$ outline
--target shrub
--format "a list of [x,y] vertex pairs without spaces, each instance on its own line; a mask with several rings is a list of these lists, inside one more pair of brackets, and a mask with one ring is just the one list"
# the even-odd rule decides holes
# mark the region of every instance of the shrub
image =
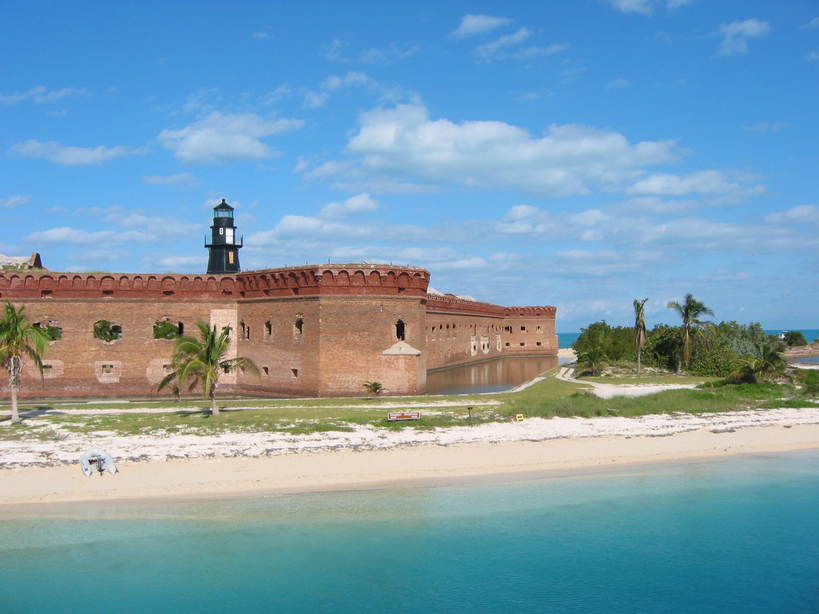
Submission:
[[167,320],[156,321],[153,327],[153,337],[156,339],[174,339],[180,337],[178,326]]
[[106,342],[111,342],[120,339],[122,336],[122,326],[106,320],[99,320],[94,325],[94,337],[95,337]]
[[784,334],[783,341],[788,347],[801,346],[807,345],[807,341],[804,335],[801,331],[788,331]]

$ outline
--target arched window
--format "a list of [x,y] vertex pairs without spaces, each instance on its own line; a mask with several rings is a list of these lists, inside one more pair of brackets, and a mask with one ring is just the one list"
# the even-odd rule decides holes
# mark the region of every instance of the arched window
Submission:
[[395,332],[397,339],[402,341],[405,340],[405,323],[400,318],[395,324]]
[[303,335],[304,321],[302,317],[297,317],[294,323],[294,335]]

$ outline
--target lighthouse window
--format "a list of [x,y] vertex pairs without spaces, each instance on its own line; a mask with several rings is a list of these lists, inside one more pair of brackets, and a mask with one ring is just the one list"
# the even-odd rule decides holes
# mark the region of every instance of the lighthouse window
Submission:
[[224,228],[219,227],[221,228],[219,228],[219,233],[220,235],[224,235]]
[[234,253],[231,249],[229,252],[228,250],[228,260],[229,264],[234,264]]
[[405,323],[399,319],[395,325],[395,331],[397,339],[402,341],[405,340]]
[[234,230],[230,228],[229,227],[226,231],[226,241],[229,245],[234,243]]

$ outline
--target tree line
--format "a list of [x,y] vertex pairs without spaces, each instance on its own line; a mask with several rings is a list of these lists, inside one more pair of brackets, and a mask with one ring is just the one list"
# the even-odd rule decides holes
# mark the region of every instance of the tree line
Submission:
[[766,334],[759,323],[744,325],[734,321],[717,323],[703,319],[715,313],[703,303],[688,293],[682,302],[672,301],[666,306],[677,314],[681,321],[679,327],[660,324],[648,331],[645,322],[645,305],[648,299],[633,300],[635,319],[632,327],[612,326],[603,321],[596,322],[583,329],[573,345],[580,365],[595,375],[601,374],[604,365],[616,363],[636,363],[637,375],[646,366],[679,373],[686,372],[696,375],[724,377],[753,382],[777,376],[785,370],[786,362],[782,354],[786,343],[793,345],[806,343],[801,333],[786,335],[784,341],[774,336]]

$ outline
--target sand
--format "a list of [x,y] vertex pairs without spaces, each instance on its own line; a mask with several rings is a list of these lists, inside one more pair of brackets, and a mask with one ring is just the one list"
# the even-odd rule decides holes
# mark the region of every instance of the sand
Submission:
[[[85,477],[75,463],[40,467],[32,466],[0,470],[0,511],[14,514],[42,503],[139,499],[224,496],[238,494],[284,493],[439,484],[481,476],[538,475],[550,472],[583,471],[642,463],[667,462],[745,454],[766,453],[819,448],[819,411],[808,410],[801,416],[788,413],[801,410],[772,410],[768,412],[736,412],[719,422],[707,418],[698,426],[687,422],[687,429],[652,430],[635,418],[563,419],[569,422],[581,423],[597,420],[616,422],[631,421],[631,425],[620,424],[611,432],[631,428],[632,434],[586,436],[556,435],[542,440],[504,439],[504,433],[495,432],[494,439],[474,439],[469,442],[454,436],[427,443],[366,448],[345,446],[338,449],[300,447],[285,454],[119,462],[120,474]],[[527,431],[526,436],[538,437],[533,421],[556,423],[556,419],[532,421],[503,425]],[[768,415],[754,427],[743,414]],[[463,427],[480,432],[481,427]]]

